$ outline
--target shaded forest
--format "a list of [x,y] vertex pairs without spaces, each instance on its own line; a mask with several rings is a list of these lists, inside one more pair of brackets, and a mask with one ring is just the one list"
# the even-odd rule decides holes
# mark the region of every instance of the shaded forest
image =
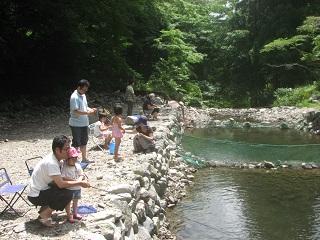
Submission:
[[160,91],[172,98],[182,100],[191,105],[197,106],[234,107],[269,106],[274,101],[277,91],[320,82],[320,2],[312,0],[140,0],[131,1],[117,0],[56,1],[48,0],[1,0],[0,5],[0,54],[1,102],[23,97],[52,104],[69,94],[78,80],[84,78],[89,80],[94,91],[112,92],[118,90],[123,91],[129,79],[133,77],[136,81],[136,90],[145,91]]

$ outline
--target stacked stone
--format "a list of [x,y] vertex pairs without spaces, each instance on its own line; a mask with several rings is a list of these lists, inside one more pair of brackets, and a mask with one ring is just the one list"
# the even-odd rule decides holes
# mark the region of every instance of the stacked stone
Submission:
[[157,123],[157,128],[154,134],[158,151],[145,154],[135,154],[134,159],[135,163],[127,175],[128,182],[117,183],[102,190],[101,194],[105,200],[98,205],[99,209],[97,213],[88,215],[83,223],[86,228],[76,232],[78,239],[121,239],[125,240],[134,239],[161,239],[165,234],[168,239],[168,223],[165,214],[166,208],[174,206],[185,194],[185,187],[189,185],[194,176],[190,173],[196,171],[182,162],[176,154],[177,144],[180,141],[183,131],[181,119],[181,110],[169,107],[161,110],[162,119]]

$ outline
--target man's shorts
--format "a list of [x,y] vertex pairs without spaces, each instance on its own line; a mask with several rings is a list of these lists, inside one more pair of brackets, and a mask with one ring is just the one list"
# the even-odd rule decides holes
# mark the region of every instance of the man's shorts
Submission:
[[49,189],[40,191],[39,196],[37,197],[32,197],[28,196],[29,201],[36,206],[48,206],[52,209],[57,210],[63,210],[66,206],[72,199],[73,194],[71,190],[67,189],[61,189],[57,187],[50,187]]
[[78,147],[87,145],[88,139],[88,127],[76,127],[70,126],[72,133],[73,138],[72,141],[72,146],[74,147]]
[[77,190],[71,190],[73,194],[73,199],[81,199],[81,189]]

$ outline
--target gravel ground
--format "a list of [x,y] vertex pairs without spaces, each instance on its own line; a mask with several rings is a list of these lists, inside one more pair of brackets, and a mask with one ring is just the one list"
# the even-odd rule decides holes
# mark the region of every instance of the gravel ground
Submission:
[[[63,134],[70,136],[71,132],[68,125],[68,113],[60,109],[56,110],[59,114],[52,113],[48,110],[44,109],[45,114],[33,113],[19,113],[16,117],[0,116],[0,145],[1,167],[6,168],[14,184],[22,183],[27,184],[29,180],[27,168],[25,164],[25,160],[36,156],[44,156],[51,152],[51,148],[52,140],[56,135]],[[81,223],[72,224],[67,223],[58,228],[50,229],[46,229],[41,226],[36,219],[38,215],[35,206],[30,207],[22,201],[18,201],[15,207],[22,213],[27,212],[23,217],[18,217],[10,213],[6,213],[0,216],[0,239],[11,239],[13,236],[18,239],[73,239],[77,238],[75,232],[80,228]],[[116,182],[120,183],[126,180],[126,169],[130,170],[130,165],[134,165],[132,139],[134,134],[129,125],[120,147],[120,152],[126,161],[115,163],[113,159],[113,155],[109,155],[95,148],[94,143],[89,140],[88,147],[88,158],[97,162],[90,164],[85,171],[89,177],[91,185],[104,189],[110,185]],[[92,188],[87,189],[83,189],[80,203],[91,204],[97,207],[104,194],[99,190]],[[66,214],[63,212],[58,212],[58,217],[63,218]],[[0,200],[0,211],[4,206],[4,202]],[[93,117],[90,122],[97,121]],[[30,164],[33,165],[37,162],[31,161]],[[98,181],[102,178],[107,181]],[[27,188],[24,195],[26,198]]]
[[[64,134],[70,136],[71,132],[68,125],[68,114],[66,110],[55,108],[44,108],[30,111],[26,111],[8,115],[0,115],[0,156],[1,163],[0,167],[6,168],[10,176],[13,183],[28,183],[29,177],[25,163],[25,160],[36,156],[44,156],[52,151],[51,146],[53,137],[60,134]],[[71,224],[67,223],[57,228],[51,229],[44,228],[36,221],[37,215],[37,211],[34,206],[29,207],[23,201],[19,201],[16,206],[19,211],[26,214],[22,217],[18,217],[9,213],[4,214],[0,216],[0,239],[10,239],[14,238],[19,239],[77,239],[77,232],[81,227],[81,223]],[[99,150],[95,149],[91,140],[88,144],[88,158],[97,161],[85,170],[90,179],[91,185],[104,189],[112,184],[119,183],[127,179],[126,173],[130,172],[130,168],[136,164],[132,152],[132,139],[134,135],[129,126],[121,145],[120,153],[124,156],[125,161],[115,163],[112,158],[112,155],[108,155]],[[289,113],[293,113],[296,117],[300,118],[306,110],[285,108],[282,112],[278,109],[268,110],[254,110],[254,115],[266,121],[270,120],[271,116],[276,119],[287,120],[294,118]],[[210,119],[209,114],[214,119],[217,112],[225,115],[232,116],[240,110],[226,110],[228,114],[223,113],[224,110],[214,110],[199,111],[195,109],[188,109],[185,113],[189,118],[186,125],[193,125],[194,122]],[[95,188],[83,189],[81,203],[91,204],[97,207],[102,201],[104,193]],[[64,212],[58,212],[58,216],[62,218],[65,216]],[[157,126],[157,122],[150,122],[150,126]],[[3,202],[0,200],[0,210],[4,207]],[[91,119],[91,122],[96,121],[96,119]],[[103,176],[103,181],[99,181]]]

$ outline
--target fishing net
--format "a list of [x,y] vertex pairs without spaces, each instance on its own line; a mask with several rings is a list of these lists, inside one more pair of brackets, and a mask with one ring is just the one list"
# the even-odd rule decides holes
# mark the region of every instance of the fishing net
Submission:
[[[266,161],[270,161],[276,163],[288,163],[292,165],[298,165],[304,162],[314,163],[315,162],[319,162],[320,150],[320,144],[316,143],[296,144],[278,144],[258,143],[221,139],[216,139],[213,137],[201,137],[190,135],[185,135],[182,141],[183,147],[186,152],[191,152],[195,156],[190,155],[182,156],[184,160],[192,165],[196,166],[205,165],[205,161],[217,161],[225,164],[244,163],[254,163]],[[203,160],[199,162],[199,159],[205,159]]]

